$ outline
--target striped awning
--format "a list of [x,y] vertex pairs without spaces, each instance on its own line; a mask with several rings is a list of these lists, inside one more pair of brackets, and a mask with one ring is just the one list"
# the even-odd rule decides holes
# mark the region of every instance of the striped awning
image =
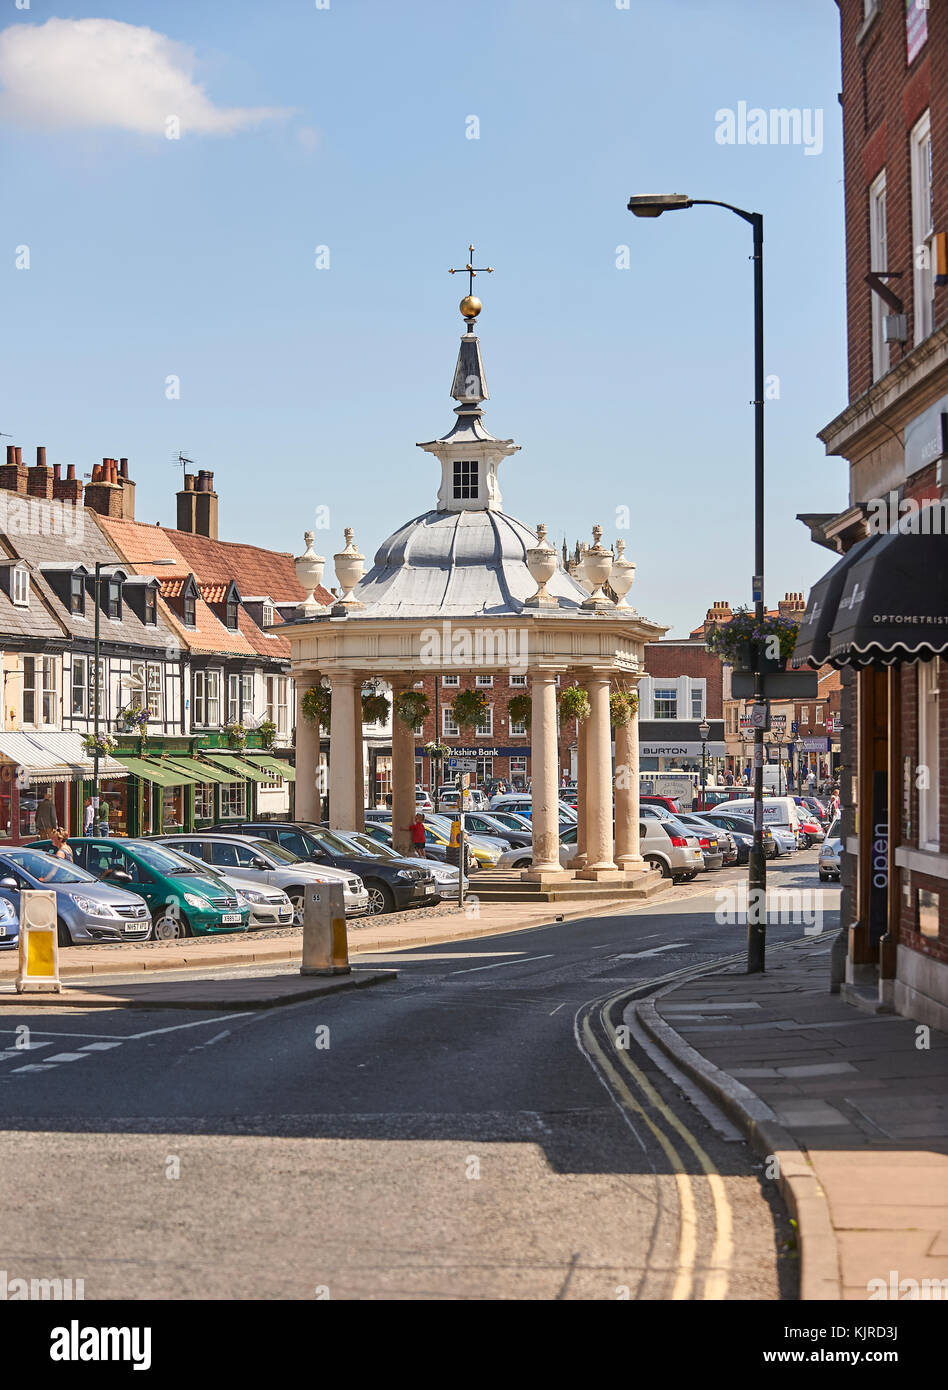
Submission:
[[254,752],[247,752],[246,760],[289,781],[296,781],[296,769],[286,761]]

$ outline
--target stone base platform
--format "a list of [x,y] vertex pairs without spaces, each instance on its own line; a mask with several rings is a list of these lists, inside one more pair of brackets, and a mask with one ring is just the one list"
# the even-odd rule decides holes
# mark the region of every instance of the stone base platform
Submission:
[[554,874],[539,881],[523,880],[518,870],[484,870],[471,876],[469,894],[484,902],[530,902],[628,900],[633,903],[648,900],[670,885],[658,871],[619,876],[609,881],[584,880],[565,876],[559,880]]

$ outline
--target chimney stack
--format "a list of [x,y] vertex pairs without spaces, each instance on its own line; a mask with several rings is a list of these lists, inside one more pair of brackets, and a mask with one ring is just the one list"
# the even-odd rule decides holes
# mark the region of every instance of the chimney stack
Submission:
[[29,495],[47,500],[53,497],[53,486],[52,473],[46,463],[46,448],[38,445],[36,452],[36,465],[31,469],[27,470],[27,490]]
[[191,534],[202,535],[216,540],[218,536],[218,496],[214,489],[214,474],[211,470],[200,469],[197,475],[185,474],[183,487],[177,494],[177,529]]
[[8,445],[6,452],[6,464],[0,467],[0,488],[12,492],[23,494],[27,494],[27,475],[29,471],[26,467],[22,465],[21,450],[18,446]]
[[60,465],[54,465],[53,472],[53,497],[58,500],[77,504],[82,500],[83,485],[82,481],[76,478],[75,464],[68,464],[66,478],[62,479],[60,475]]
[[85,489],[83,505],[99,514],[113,519],[124,519],[124,489],[117,480],[118,462],[110,457],[103,457],[102,464],[93,466],[91,481]]

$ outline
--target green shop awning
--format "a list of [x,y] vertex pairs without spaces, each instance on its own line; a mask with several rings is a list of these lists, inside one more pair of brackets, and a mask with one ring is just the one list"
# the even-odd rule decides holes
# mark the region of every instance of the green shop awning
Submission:
[[247,760],[260,767],[277,774],[290,781],[296,781],[295,768],[286,761],[281,760],[265,755],[253,753],[247,753]]
[[162,764],[180,771],[190,780],[200,783],[229,783],[230,779],[217,768],[207,763],[183,755],[175,758],[165,758]]
[[169,764],[149,761],[120,754],[111,755],[136,776],[153,782],[163,787],[178,786],[186,784],[196,779]]
[[234,781],[248,778],[257,782],[267,780],[267,774],[264,770],[241,758],[234,755],[218,754],[209,750],[201,750],[202,758],[220,768],[231,773],[229,780]]

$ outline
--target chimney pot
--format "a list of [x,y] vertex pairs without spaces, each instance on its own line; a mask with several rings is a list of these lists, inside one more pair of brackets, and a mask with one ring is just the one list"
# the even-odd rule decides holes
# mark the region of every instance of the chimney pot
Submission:
[[8,445],[6,449],[6,456],[7,466],[15,466],[16,460],[16,455],[15,446]]
[[126,457],[120,459],[120,476],[124,479],[128,479],[128,459]]
[[21,446],[15,446],[15,463],[18,467],[22,465],[22,450]]
[[61,465],[57,463],[52,466],[53,477],[54,481],[59,481],[61,476]]
[[45,446],[37,446],[36,453],[36,467],[46,467],[46,450]]

